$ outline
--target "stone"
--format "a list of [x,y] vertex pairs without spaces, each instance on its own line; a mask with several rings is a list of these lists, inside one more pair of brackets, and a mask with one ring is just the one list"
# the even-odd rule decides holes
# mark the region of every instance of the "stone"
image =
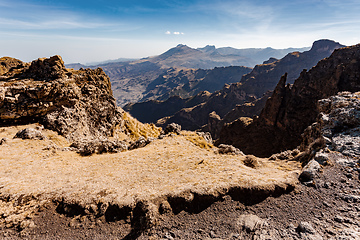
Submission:
[[237,224],[240,228],[245,230],[248,232],[254,232],[257,230],[258,230],[262,229],[266,222],[264,219],[262,219],[255,215],[251,214],[243,214],[245,215],[241,215],[237,220]]
[[299,177],[299,180],[302,182],[309,182],[313,180],[316,176],[318,172],[321,168],[320,164],[316,161],[315,160],[311,160],[303,169]]
[[329,158],[328,154],[319,152],[318,151],[315,155],[314,160],[318,162],[320,165],[325,166],[329,164]]
[[149,139],[145,139],[145,137],[141,136],[137,141],[133,142],[129,145],[128,150],[131,150],[139,148],[144,147],[149,144],[152,140],[153,139],[147,138]]
[[218,146],[218,150],[217,150],[219,154],[228,154],[241,155],[245,155],[244,153],[237,148],[233,147],[235,146],[225,144],[221,144]]
[[103,140],[85,140],[72,143],[70,147],[75,149],[78,153],[85,156],[90,155],[96,153],[100,154],[109,152],[110,153],[115,153],[127,150],[127,145],[122,141],[105,139]]
[[171,123],[167,125],[165,129],[165,134],[171,133],[175,133],[179,135],[181,131],[181,125],[175,123]]
[[300,222],[296,230],[299,232],[304,233],[315,234],[316,232],[315,230],[310,223],[306,222]]
[[2,145],[8,142],[9,140],[9,139],[5,137],[0,140],[0,145]]
[[16,138],[27,139],[31,139],[44,140],[46,138],[42,133],[42,132],[33,128],[25,128],[16,133],[17,134],[13,137]]
[[210,144],[213,144],[213,140],[211,134],[208,132],[196,132],[196,134],[204,138],[205,141]]

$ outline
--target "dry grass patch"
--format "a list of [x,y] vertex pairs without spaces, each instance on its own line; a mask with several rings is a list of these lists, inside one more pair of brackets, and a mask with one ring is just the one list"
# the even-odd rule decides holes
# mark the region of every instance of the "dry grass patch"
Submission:
[[214,146],[214,145],[209,143],[201,136],[194,132],[188,131],[182,131],[181,133],[184,137],[185,135],[185,139],[191,142],[197,146],[201,148],[209,150],[215,147]]
[[[85,206],[94,203],[109,203],[133,208],[138,201],[149,201],[171,197],[179,196],[184,193],[216,196],[224,194],[232,188],[263,189],[273,190],[278,187],[284,188],[297,182],[297,177],[294,173],[299,171],[292,162],[280,161],[268,161],[264,159],[257,159],[260,167],[254,168],[243,165],[245,157],[236,155],[221,155],[203,148],[198,147],[187,139],[189,136],[174,136],[154,141],[144,148],[113,154],[106,154],[83,157],[74,152],[62,151],[57,149],[45,150],[47,146],[56,140],[59,147],[66,147],[66,140],[59,136],[57,140],[52,131],[44,130],[45,140],[32,140],[12,139],[16,132],[31,125],[5,128],[0,128],[0,138],[6,137],[10,139],[7,144],[0,145],[0,196],[15,199],[21,196],[35,196],[37,200],[56,199],[63,199],[67,202],[79,204]],[[284,171],[278,168],[283,168],[288,164],[294,171]],[[0,208],[0,216],[4,210]]]
[[135,119],[128,113],[124,111],[122,112],[123,124],[117,132],[116,130],[116,137],[122,140],[129,138],[133,141],[138,139],[138,138],[142,136],[146,138],[151,137],[158,137],[160,134],[162,129],[158,127],[157,127],[153,124],[144,124]]

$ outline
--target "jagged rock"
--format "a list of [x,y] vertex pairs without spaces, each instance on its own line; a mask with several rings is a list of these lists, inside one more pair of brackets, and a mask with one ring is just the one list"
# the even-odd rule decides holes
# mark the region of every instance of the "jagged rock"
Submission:
[[[114,143],[107,139],[112,136],[129,141],[133,141],[141,136],[152,137],[158,137],[160,129],[152,125],[142,124],[121,109],[116,106],[112,92],[109,78],[102,69],[82,69],[78,70],[66,69],[60,55],[36,60],[29,64],[14,60],[16,67],[6,68],[0,79],[0,126],[6,126],[10,124],[26,124],[36,122],[42,123],[48,129],[54,130],[79,146],[79,152],[90,154],[96,152],[119,151],[124,148],[123,144]],[[8,59],[0,58],[0,66],[7,66]]]
[[254,232],[257,230],[261,229],[266,223],[267,222],[263,219],[262,219],[255,215],[251,214],[243,214],[245,215],[241,215],[237,220],[237,223],[240,228],[245,230],[248,232]]
[[219,154],[229,154],[240,155],[244,155],[244,153],[237,148],[231,145],[221,144],[218,146],[218,150],[217,150]]
[[[274,91],[272,97],[268,99],[266,105],[258,119],[248,126],[242,129],[237,129],[236,124],[230,124],[225,126],[220,135],[219,143],[231,144],[242,149],[247,154],[255,154],[258,156],[269,156],[274,153],[289,149],[294,149],[301,143],[302,139],[301,135],[307,127],[317,120],[317,116],[319,115],[318,100],[330,97],[341,91],[348,91],[355,92],[360,90],[360,85],[358,79],[360,72],[360,66],[357,61],[360,57],[360,45],[348,47],[335,50],[331,56],[322,60],[314,67],[308,71],[303,71],[293,85],[286,85],[286,75],[283,76]],[[350,114],[350,119],[346,117],[347,111],[340,115],[349,126],[356,122],[354,118],[356,114]],[[236,132],[236,134],[230,134]]]
[[84,155],[90,155],[96,153],[100,154],[109,152],[111,153],[115,153],[127,150],[127,145],[122,141],[105,139],[103,140],[85,140],[72,143],[70,147],[74,148],[79,154]]
[[299,180],[302,182],[311,182],[316,176],[318,172],[321,168],[320,164],[316,161],[315,160],[311,160],[303,169],[299,177]]
[[322,113],[319,119],[322,127],[321,131],[331,142],[328,147],[333,150],[340,152],[346,156],[355,157],[360,157],[360,128],[358,127],[360,124],[360,93],[342,92],[335,96],[333,96],[327,99],[323,99],[319,101],[319,109]]
[[2,76],[1,75],[5,75],[8,71],[12,69],[23,68],[26,64],[21,61],[20,60],[9,57],[4,57],[0,58],[0,60],[0,80]]
[[180,134],[181,130],[181,125],[174,123],[170,123],[172,124],[168,124],[164,131],[165,131],[165,134],[172,133]]
[[46,138],[42,133],[42,132],[33,128],[26,128],[22,130],[18,131],[14,137],[15,138],[27,139],[31,139],[44,140]]

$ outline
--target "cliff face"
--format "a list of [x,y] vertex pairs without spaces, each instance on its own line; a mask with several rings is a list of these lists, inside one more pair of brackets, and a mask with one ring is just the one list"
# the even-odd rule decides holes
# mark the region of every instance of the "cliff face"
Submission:
[[[95,70],[83,69],[77,71],[66,69],[60,56],[54,56],[47,59],[46,58],[35,60],[30,64],[26,64],[16,60],[9,61],[15,64],[0,76],[0,124],[3,126],[23,123],[40,122],[44,124],[47,128],[55,130],[66,137],[71,140],[78,140],[84,138],[103,138],[111,136],[116,125],[120,123],[121,119],[121,115],[115,104],[115,100],[112,94],[110,81],[106,74],[99,68]],[[0,66],[8,65],[9,59],[0,59]]]
[[235,122],[224,127],[220,136],[219,143],[223,143],[232,144],[248,154],[255,154],[261,156],[267,156],[282,150],[294,148],[300,144],[302,134],[305,128],[315,121],[319,113],[317,106],[317,100],[329,97],[341,91],[346,91],[355,92],[360,90],[360,45],[335,50],[330,57],[321,61],[313,68],[309,71],[303,71],[293,85],[286,85],[286,75],[283,76],[274,91],[272,97],[268,99],[265,107],[261,113],[259,118],[254,120],[252,124],[245,126],[239,122]]

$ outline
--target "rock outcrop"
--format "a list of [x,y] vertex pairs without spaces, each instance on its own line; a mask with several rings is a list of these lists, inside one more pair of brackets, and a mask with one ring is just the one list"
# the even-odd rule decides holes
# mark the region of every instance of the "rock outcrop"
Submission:
[[360,74],[360,45],[353,46],[335,50],[331,56],[321,61],[313,68],[309,71],[303,71],[300,76],[293,85],[286,84],[286,75],[283,76],[274,91],[273,95],[267,102],[259,118],[254,120],[253,123],[247,126],[242,125],[237,121],[224,127],[220,135],[219,143],[224,143],[236,146],[247,154],[251,153],[261,156],[268,156],[273,153],[288,149],[293,149],[301,143],[301,135],[307,127],[315,121],[319,113],[317,106],[319,99],[327,98],[336,94],[341,91],[348,91],[355,92],[360,90],[360,86],[358,77]]
[[100,68],[95,70],[90,69],[74,71],[65,68],[64,63],[59,55],[46,59],[46,58],[35,60],[30,65],[18,64],[23,68],[13,68],[3,75],[0,84],[0,90],[1,94],[0,101],[0,119],[2,125],[18,123],[40,122],[44,124],[47,128],[55,130],[72,140],[77,140],[80,138],[99,138],[111,136],[116,126],[120,122],[121,118],[111,91],[111,85],[108,77]]
[[47,128],[53,130],[66,137],[72,142],[98,139],[103,140],[114,135],[114,131],[123,132],[127,129],[123,119],[123,110],[117,107],[112,92],[109,78],[100,67],[94,70],[88,69],[73,70],[65,68],[64,63],[60,56],[54,56],[49,58],[42,58],[34,61],[30,64],[9,58],[2,58],[0,62],[0,66],[3,66],[0,78],[0,125],[4,126],[18,124],[25,124],[33,122],[40,122]]

